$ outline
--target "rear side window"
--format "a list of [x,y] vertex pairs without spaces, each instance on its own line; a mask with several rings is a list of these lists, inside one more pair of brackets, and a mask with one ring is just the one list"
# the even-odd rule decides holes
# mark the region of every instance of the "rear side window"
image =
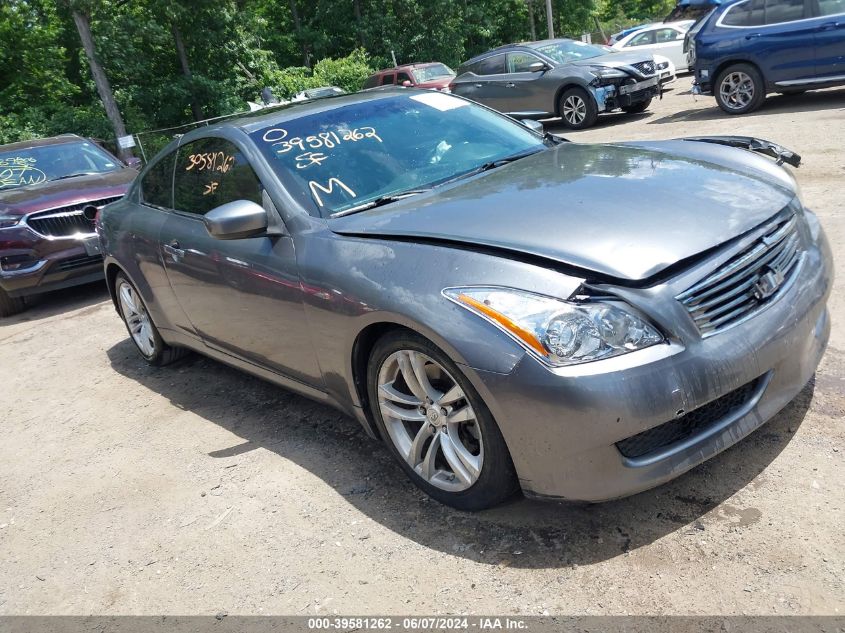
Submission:
[[818,0],[819,14],[822,16],[828,16],[832,15],[845,14],[845,0]]
[[150,206],[167,209],[172,208],[172,192],[174,165],[176,154],[175,150],[162,157],[152,165],[141,180],[141,202]]
[[394,82],[395,73],[386,73],[381,78],[380,85],[392,85]]
[[505,63],[505,57],[505,54],[495,55],[475,63],[468,69],[478,75],[487,75],[500,74],[504,73]]
[[633,36],[626,46],[627,47],[633,47],[640,46],[649,45],[654,43],[654,31],[646,31]]
[[800,20],[804,18],[804,0],[767,0],[765,15],[766,24],[775,24]]
[[362,87],[365,89],[376,87],[378,84],[378,74],[374,74],[367,78]]
[[728,26],[745,27],[765,25],[765,8],[763,0],[745,0],[747,1],[732,6],[722,17],[721,24]]
[[262,204],[262,188],[259,180],[251,166],[236,146],[230,142],[219,138],[204,138],[187,144],[179,148],[176,163],[174,182],[174,208],[180,211],[202,215],[223,204],[237,200],[248,200]]

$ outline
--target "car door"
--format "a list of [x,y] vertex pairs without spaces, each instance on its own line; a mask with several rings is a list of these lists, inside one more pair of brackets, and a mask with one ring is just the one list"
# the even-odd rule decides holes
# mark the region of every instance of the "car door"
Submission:
[[168,278],[174,293],[197,333],[207,346],[316,387],[322,382],[305,319],[293,240],[289,235],[265,235],[239,239],[219,239],[210,237],[202,217],[217,206],[236,200],[248,200],[265,206],[272,224],[283,226],[260,180],[239,147],[231,141],[216,137],[205,137],[180,146],[176,158],[174,178],[174,210],[169,214],[159,237]]
[[[816,28],[814,37],[815,43],[815,71],[820,79],[837,77],[845,79],[845,0],[818,0],[814,12],[818,17],[814,20]],[[816,0],[811,0],[814,4]]]
[[517,115],[535,115],[548,113],[549,93],[540,80],[545,75],[543,71],[532,71],[528,68],[536,62],[545,63],[540,57],[529,52],[523,51],[516,51],[506,54],[506,72],[502,81],[502,95],[500,107],[501,111]]
[[159,330],[169,330],[185,336],[195,337],[194,330],[173,293],[166,275],[158,241],[161,229],[172,210],[173,192],[172,188],[176,154],[176,147],[171,151],[164,154],[150,164],[139,181],[138,194],[138,207],[122,219],[124,229],[117,234],[119,242],[113,249],[130,255],[124,258],[126,271],[140,291]]
[[506,95],[504,86],[505,54],[497,54],[474,63],[469,69],[455,80],[453,89],[456,94],[475,101],[487,106],[501,111]]
[[[749,21],[749,27],[744,29],[742,35],[749,51],[758,62],[766,81],[784,85],[814,77],[815,71],[814,30],[813,20],[805,20],[805,0],[750,0],[751,10]],[[761,3],[765,5],[761,25],[759,7]]]

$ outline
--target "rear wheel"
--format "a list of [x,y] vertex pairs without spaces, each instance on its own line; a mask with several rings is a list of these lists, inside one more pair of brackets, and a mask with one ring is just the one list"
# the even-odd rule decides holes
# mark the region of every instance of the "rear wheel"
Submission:
[[164,342],[150,317],[142,298],[134,286],[123,274],[119,273],[115,279],[115,286],[117,295],[119,310],[132,340],[139,352],[149,364],[156,366],[162,366],[170,363],[180,358],[186,354],[186,350],[169,346]]
[[367,380],[369,400],[372,414],[386,443],[412,481],[429,495],[443,503],[462,510],[474,511],[494,506],[512,495],[519,488],[506,444],[492,416],[474,388],[447,355],[421,336],[402,331],[389,334],[376,343],[369,360]]
[[629,114],[641,113],[645,111],[650,105],[652,101],[652,97],[645,100],[622,108],[623,111]]
[[9,296],[7,292],[0,287],[0,317],[8,317],[22,312],[26,306],[23,298]]
[[598,116],[598,112],[596,104],[590,95],[584,90],[578,87],[573,87],[568,89],[561,95],[559,105],[559,113],[565,126],[574,129],[584,129],[590,127],[595,124]]
[[756,68],[748,64],[734,64],[720,72],[715,83],[714,92],[719,107],[724,111],[730,114],[744,114],[758,109],[765,99],[765,87],[762,76]]

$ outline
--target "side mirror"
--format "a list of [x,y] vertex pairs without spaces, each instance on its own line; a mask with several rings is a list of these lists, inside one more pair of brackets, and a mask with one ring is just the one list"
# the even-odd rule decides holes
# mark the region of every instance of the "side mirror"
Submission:
[[532,63],[528,66],[528,71],[533,73],[536,72],[541,72],[545,71],[549,68],[547,64],[541,61],[536,62]]
[[140,170],[142,163],[141,159],[133,156],[134,157],[129,157],[124,161],[126,166],[138,170]]
[[521,119],[519,122],[525,127],[534,132],[540,134],[544,134],[544,127],[542,123],[538,121],[530,119]]
[[401,85],[404,87],[412,87],[413,85],[411,81],[409,80],[404,80]]
[[253,237],[265,233],[268,227],[267,213],[263,207],[251,201],[245,200],[237,200],[217,207],[208,212],[203,218],[206,228],[211,236],[220,239],[237,239]]

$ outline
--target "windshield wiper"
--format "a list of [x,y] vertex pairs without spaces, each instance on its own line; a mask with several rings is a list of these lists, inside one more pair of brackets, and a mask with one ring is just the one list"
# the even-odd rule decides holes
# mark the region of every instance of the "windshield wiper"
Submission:
[[438,183],[438,187],[452,182],[470,177],[480,173],[488,171],[505,165],[534,154],[544,151],[543,149],[535,149],[484,163],[477,167],[442,182]]
[[430,191],[430,187],[423,189],[410,190],[402,192],[386,195],[378,197],[370,201],[333,213],[328,217],[335,218],[341,217],[362,211],[382,206],[409,197]]
[[52,180],[60,180],[83,176],[96,175],[101,172],[79,172],[77,173],[67,174],[51,179]]

